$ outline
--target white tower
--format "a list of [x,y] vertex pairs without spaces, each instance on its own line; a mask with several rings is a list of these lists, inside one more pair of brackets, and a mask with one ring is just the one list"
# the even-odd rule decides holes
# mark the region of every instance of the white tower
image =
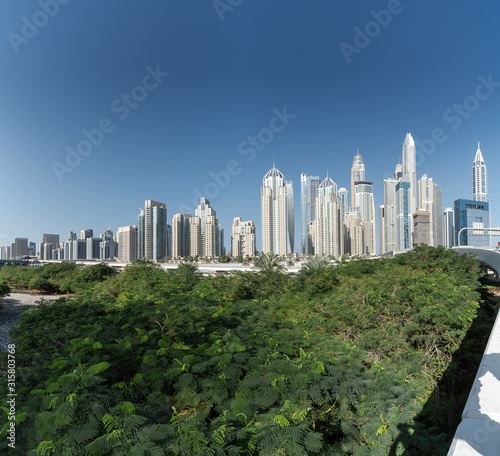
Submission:
[[473,189],[473,200],[478,201],[487,202],[487,171],[483,157],[480,148],[479,141],[478,143],[478,148],[474,160],[472,167]]

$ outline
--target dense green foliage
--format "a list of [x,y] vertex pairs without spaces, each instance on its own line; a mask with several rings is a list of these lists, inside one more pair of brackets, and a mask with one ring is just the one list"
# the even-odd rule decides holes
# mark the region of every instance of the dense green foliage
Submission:
[[103,281],[116,274],[115,270],[104,263],[83,267],[70,262],[62,263],[51,263],[41,268],[28,268],[24,266],[7,266],[0,269],[0,282],[3,280],[10,284],[12,288],[27,290],[37,290],[52,293],[72,293],[89,289],[97,283]]
[[8,295],[10,292],[11,291],[9,286],[5,280],[0,280],[0,299]]
[[[448,414],[466,398],[478,363],[494,316],[491,304],[480,299],[477,262],[454,252],[420,246],[411,253],[391,259],[351,261],[335,267],[305,269],[295,277],[270,270],[202,278],[191,263],[167,272],[149,263],[127,266],[124,272],[94,282],[73,298],[63,298],[25,312],[12,337],[15,343],[18,374],[17,454],[28,455],[328,455],[447,454],[446,433],[452,433],[457,420],[447,421]],[[462,350],[473,322],[475,341]],[[0,399],[0,421],[5,423],[6,403]],[[436,395],[437,382],[447,382]],[[0,451],[6,445],[4,437],[0,438]]]

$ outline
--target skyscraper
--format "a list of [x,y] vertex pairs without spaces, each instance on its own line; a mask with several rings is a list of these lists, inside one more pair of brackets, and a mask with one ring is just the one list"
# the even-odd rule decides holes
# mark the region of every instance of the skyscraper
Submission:
[[408,191],[409,211],[412,215],[417,209],[417,190],[416,167],[416,148],[415,143],[411,134],[407,132],[404,142],[402,152],[402,173],[403,171],[402,180],[411,183]]
[[454,212],[452,208],[448,207],[444,210],[443,220],[444,230],[444,247],[453,247],[455,244],[456,246],[455,239]]
[[127,262],[131,262],[136,259],[137,243],[137,227],[134,225],[131,226],[119,227],[117,232],[118,250],[118,258],[122,261]]
[[480,148],[479,141],[478,146],[472,167],[472,176],[473,198],[474,201],[480,201],[487,202],[487,171],[486,167]]
[[211,207],[210,202],[207,198],[202,197],[198,206],[195,210],[195,216],[200,218],[200,255],[208,257],[220,256],[222,254],[223,244],[223,232],[216,217],[216,211]]
[[396,219],[397,221],[396,200],[396,187],[398,183],[398,180],[394,178],[386,178],[384,181],[384,240],[385,242],[383,252],[386,253],[397,250],[397,226]]
[[362,255],[375,255],[376,251],[375,215],[375,210],[373,190],[373,182],[367,181],[357,181],[355,184],[354,197],[355,195],[355,204],[359,209],[360,217],[362,222],[364,234],[363,239]]
[[436,247],[443,244],[443,234],[442,215],[443,211],[442,206],[442,193],[438,185],[432,181],[433,179],[424,174],[418,182],[418,211],[429,213],[430,217],[428,223],[424,225],[422,221],[424,217],[420,217],[420,230],[419,239],[422,239],[422,230],[424,226],[429,227],[429,237],[424,239],[429,240],[429,245]]
[[331,255],[339,259],[344,252],[344,233],[343,210],[341,201],[337,194],[337,186],[335,182],[327,176],[323,181],[318,188],[318,194],[316,200],[316,216],[313,224],[315,231],[315,236],[313,248],[316,255]]
[[178,258],[188,256],[190,255],[190,220],[192,216],[189,214],[184,214],[178,213],[173,216],[172,225],[172,258]]
[[309,231],[310,225],[315,217],[315,201],[318,187],[320,182],[319,180],[319,176],[309,176],[305,173],[301,173],[301,195],[300,199],[301,213],[301,254],[312,254],[312,246]]
[[342,187],[337,191],[338,195],[341,200],[343,208],[345,214],[350,205],[349,200],[349,192],[346,188]]
[[262,233],[262,253],[272,252],[279,255],[286,255],[293,252],[294,242],[294,219],[293,196],[293,186],[291,181],[287,182],[284,176],[273,164],[273,168],[264,176],[261,191],[261,211]]
[[145,209],[141,209],[138,219],[137,230],[138,228],[137,258],[145,258],[157,261],[167,256],[167,211],[166,204],[151,200],[145,200]]
[[411,183],[406,181],[399,181],[396,185],[396,236],[397,240],[396,247],[397,250],[412,249],[412,239],[413,215],[410,211],[411,203],[410,199],[411,197]]
[[244,256],[254,256],[256,248],[255,243],[255,227],[253,221],[244,221],[239,217],[235,217],[233,221],[231,240],[231,257]]
[[355,187],[356,182],[365,181],[365,167],[363,159],[358,150],[356,154],[353,159],[353,163],[351,169],[351,206],[357,206],[355,195],[356,190]]

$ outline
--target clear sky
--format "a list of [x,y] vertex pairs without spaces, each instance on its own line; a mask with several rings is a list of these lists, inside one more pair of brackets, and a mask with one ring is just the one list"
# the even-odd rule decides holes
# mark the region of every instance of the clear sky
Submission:
[[[391,175],[400,159],[404,137],[409,131],[419,143],[417,180],[425,173],[442,187],[444,208],[458,198],[472,198],[471,167],[479,139],[488,170],[493,226],[500,225],[500,190],[496,170],[500,168],[500,52],[499,3],[416,0],[336,1],[245,0],[189,1],[51,0],[31,1],[5,0],[0,7],[0,148],[1,152],[0,245],[10,244],[18,236],[40,243],[43,233],[57,233],[65,241],[68,232],[91,227],[96,233],[136,223],[137,214],[147,198],[166,203],[169,216],[194,208],[193,200],[206,193],[225,231],[225,244],[229,250],[232,219],[238,215],[255,223],[260,251],[260,186],[275,157],[277,167],[295,186],[295,252],[300,250],[300,172],[325,177],[327,169],[339,187],[350,188],[350,168],[357,148],[365,159],[366,179],[374,181],[376,207],[383,203],[383,178]],[[229,169],[234,174],[227,178],[220,172]]]

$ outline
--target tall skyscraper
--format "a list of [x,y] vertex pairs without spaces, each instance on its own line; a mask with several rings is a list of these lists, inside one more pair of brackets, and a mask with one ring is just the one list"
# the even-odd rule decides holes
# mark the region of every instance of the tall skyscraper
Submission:
[[362,255],[376,255],[375,208],[373,190],[373,182],[367,181],[357,181],[355,184],[354,197],[355,195],[355,204],[359,209],[359,211],[362,222],[364,232],[363,241]]
[[273,168],[264,176],[261,191],[261,210],[262,232],[262,253],[272,252],[279,255],[286,255],[293,252],[294,242],[294,219],[293,196],[293,186],[291,181],[287,182],[284,176],[273,164]]
[[432,181],[433,179],[424,174],[418,182],[418,211],[425,212],[430,214],[428,224],[423,222],[424,218],[420,216],[420,230],[419,239],[422,239],[422,231],[424,226],[428,226],[430,231],[428,239],[429,241],[429,245],[436,247],[443,244],[443,234],[442,215],[443,211],[442,206],[442,193],[438,185]]
[[301,254],[312,254],[312,246],[309,231],[310,225],[315,217],[315,202],[317,191],[320,181],[318,176],[310,176],[304,173],[301,173],[301,195],[300,199],[301,213]]
[[385,208],[383,204],[379,206],[379,238],[380,254],[384,254],[385,252]]
[[137,230],[138,228],[137,258],[146,258],[155,261],[159,261],[167,256],[167,211],[166,204],[151,200],[145,200],[145,209],[141,209],[138,219]]
[[119,227],[117,232],[118,250],[118,258],[122,261],[127,262],[131,262],[136,259],[137,245],[137,227],[134,225],[131,226]]
[[173,216],[172,225],[172,258],[178,258],[188,256],[190,255],[190,224],[191,214],[184,214],[178,213]]
[[318,194],[316,200],[316,216],[313,225],[315,232],[315,236],[313,248],[316,255],[331,255],[339,259],[344,252],[344,231],[343,210],[341,201],[337,194],[337,186],[335,182],[327,176],[323,181],[318,188]]
[[223,233],[216,217],[216,211],[211,207],[210,202],[207,198],[202,197],[198,206],[195,210],[195,216],[200,218],[200,255],[210,257],[220,256],[223,248]]
[[357,206],[355,195],[356,191],[355,184],[356,186],[356,182],[365,181],[365,167],[363,159],[358,150],[356,154],[353,159],[353,163],[351,169],[351,206]]
[[337,191],[338,195],[341,200],[343,208],[345,214],[347,210],[350,206],[349,199],[349,192],[346,188],[342,187]]
[[412,239],[413,215],[410,211],[411,204],[410,200],[411,196],[411,183],[406,181],[399,181],[396,185],[396,235],[397,239],[396,248],[397,250],[412,249]]
[[231,240],[231,256],[236,257],[240,255],[244,257],[249,256],[251,257],[255,255],[256,248],[255,239],[255,227],[253,221],[244,221],[239,217],[235,217],[233,221]]
[[28,255],[28,238],[16,238],[14,243],[15,245],[15,252],[16,257],[18,257]]
[[344,226],[345,230],[344,235],[344,252],[352,256],[360,256],[365,254],[364,250],[365,246],[365,231],[359,207],[347,207],[344,216]]
[[478,146],[472,167],[472,176],[473,198],[474,201],[480,201],[487,202],[487,171],[486,167],[480,148],[479,141]]
[[396,189],[398,182],[398,180],[394,178],[388,178],[384,180],[384,247],[383,252],[386,253],[397,250],[397,228]]
[[189,235],[190,243],[189,253],[191,257],[200,256],[204,253],[203,252],[201,246],[202,241],[201,230],[201,220],[199,216],[194,216],[189,219],[190,229]]
[[448,207],[444,210],[443,220],[444,230],[444,247],[452,247],[456,245],[455,240],[454,212],[452,208]]
[[407,132],[404,142],[402,152],[402,173],[403,171],[402,180],[410,183],[410,186],[408,190],[409,210],[410,214],[413,214],[417,209],[417,190],[416,167],[416,148],[415,143],[411,134]]

